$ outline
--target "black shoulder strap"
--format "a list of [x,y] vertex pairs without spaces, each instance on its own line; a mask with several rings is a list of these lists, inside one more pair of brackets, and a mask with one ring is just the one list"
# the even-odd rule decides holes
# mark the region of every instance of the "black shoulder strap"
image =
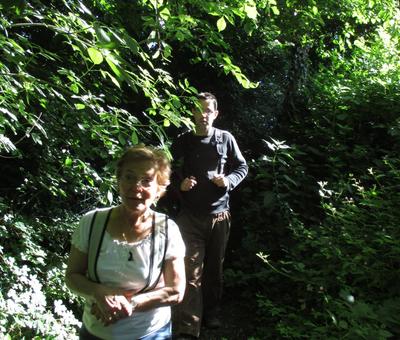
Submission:
[[94,211],[90,224],[89,236],[88,259],[88,275],[91,280],[96,282],[100,282],[97,273],[97,263],[106,228],[112,209],[112,208],[105,210],[98,210]]
[[146,282],[145,286],[135,294],[139,294],[149,289],[153,273],[154,260],[155,244],[155,236],[156,238],[155,232],[156,228],[155,227],[156,223],[155,222],[155,213],[153,213],[152,222],[151,242],[151,251],[149,269],[149,273]]
[[165,215],[165,221],[163,227],[165,235],[165,236],[162,249],[162,256],[160,260],[160,264],[159,266],[160,268],[157,279],[154,282],[148,289],[149,291],[155,288],[157,285],[163,273],[165,266],[165,259],[167,250],[168,242],[168,217],[169,216]]
[[[136,294],[141,293],[145,291],[150,291],[154,289],[157,285],[160,279],[164,269],[165,258],[167,249],[168,241],[168,218],[165,214],[165,222],[158,227],[156,227],[156,214],[159,213],[154,212],[153,216],[152,227],[151,252],[150,258],[149,273],[145,286],[138,292]],[[154,264],[156,263],[159,270],[156,280],[152,284],[152,280],[154,272]],[[162,238],[164,234],[164,241]]]
[[221,130],[217,128],[215,128],[215,140],[217,144],[217,145],[222,143],[222,130]]
[[223,170],[222,160],[226,153],[223,142],[223,131],[219,129],[215,128],[214,127],[214,132],[213,136],[214,140],[214,144],[216,148],[217,152],[219,156],[217,167],[217,173],[220,174],[224,171]]

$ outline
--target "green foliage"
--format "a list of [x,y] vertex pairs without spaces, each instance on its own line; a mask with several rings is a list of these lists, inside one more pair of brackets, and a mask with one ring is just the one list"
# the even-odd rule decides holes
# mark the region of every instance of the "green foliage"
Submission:
[[176,1],[35,1],[8,1],[0,3],[0,116],[1,198],[0,299],[0,336],[10,338],[70,338],[78,325],[79,300],[69,293],[63,282],[64,264],[72,229],[80,213],[95,205],[108,205],[116,202],[112,160],[128,145],[146,143],[168,149],[171,137],[181,125],[190,126],[190,108],[198,88],[216,92],[223,113],[218,123],[233,131],[251,167],[251,173],[239,189],[242,208],[235,210],[234,221],[240,227],[235,257],[226,272],[226,285],[242,293],[255,317],[252,338],[301,338],[386,339],[400,335],[398,274],[399,270],[398,224],[400,123],[399,12],[397,0],[337,1],[294,0]]
[[[326,182],[319,182],[319,190],[314,192],[315,186],[304,186],[308,165],[298,161],[302,154],[282,142],[273,140],[267,144],[271,154],[253,163],[254,189],[246,188],[244,200],[254,202],[243,212],[245,233],[243,249],[248,255],[236,265],[241,269],[236,272],[232,269],[226,272],[229,281],[247,287],[257,287],[257,307],[260,327],[257,334],[274,338],[317,338],[386,339],[398,333],[400,324],[398,300],[399,296],[398,281],[398,260],[400,249],[397,240],[399,236],[398,226],[399,212],[397,208],[399,182],[398,159],[385,158],[374,168],[369,168],[358,180],[352,174],[345,180],[338,181],[334,188]],[[263,260],[264,266],[249,255],[254,254],[254,249],[259,249],[258,257]],[[320,217],[318,224],[311,218],[313,214]],[[320,208],[316,197],[312,198],[312,193],[319,196]],[[303,191],[303,201],[299,199]],[[262,206],[256,203],[264,201]]]
[[70,339],[77,338],[75,334],[80,322],[71,310],[71,306],[77,303],[77,299],[66,288],[64,283],[65,255],[68,249],[70,233],[75,224],[71,218],[62,219],[57,218],[45,224],[38,219],[28,220],[8,210],[6,205],[2,203],[2,211],[9,211],[3,216],[0,228],[0,235],[2,242],[0,249],[0,264],[1,268],[0,285],[2,287],[0,295],[0,312],[2,316],[0,322],[0,337],[14,339],[28,338],[33,339]]
[[[168,141],[165,131],[169,126],[189,125],[187,105],[191,105],[196,90],[184,76],[172,77],[167,68],[174,53],[173,44],[184,44],[194,53],[193,62],[204,62],[223,69],[226,74],[231,74],[246,88],[254,87],[231,58],[229,46],[213,21],[215,16],[225,17],[231,25],[248,25],[257,20],[257,10],[254,1],[239,1],[221,11],[221,7],[208,3],[187,1],[179,4],[149,1],[140,1],[135,3],[95,1],[91,3],[75,0],[49,4],[39,1],[3,4],[0,19],[0,42],[3,47],[0,56],[0,88],[1,92],[0,147],[1,156],[11,160],[4,176],[13,175],[13,187],[18,188],[19,198],[16,204],[23,205],[26,211],[46,200],[52,199],[60,204],[70,204],[90,197],[87,207],[96,202],[109,205],[113,190],[110,170],[106,166],[115,155],[128,145],[141,142],[155,144],[167,149]],[[36,193],[33,197],[30,189]]]
[[[397,130],[399,111],[394,103],[398,102],[399,82],[398,32],[394,30],[398,16],[387,21],[386,14],[380,13],[374,21],[369,13],[368,31],[353,38],[356,44],[335,45],[338,47],[316,49],[320,59],[305,58],[317,65],[312,77],[304,77],[291,94],[292,105],[285,116],[289,121],[280,120],[282,126],[275,130],[291,143],[270,139],[265,142],[268,151],[251,164],[252,172],[241,201],[251,203],[239,214],[244,226],[242,250],[247,255],[232,265],[239,270],[227,270],[228,281],[244,287],[257,287],[258,335],[270,338],[313,338],[386,339],[399,335],[399,291],[397,286],[399,247],[397,243],[399,213],[397,208],[399,196],[398,150],[399,142]],[[346,28],[361,26],[358,18]],[[256,248],[262,263],[253,255]],[[301,77],[301,73],[292,72],[291,76]],[[295,109],[299,103],[304,110]],[[306,98],[299,99],[300,94]]]
[[[167,71],[156,67],[146,51],[122,26],[110,25],[77,1],[78,11],[71,11],[72,2],[62,2],[55,8],[30,4],[21,7],[15,6],[4,10],[0,19],[2,30],[0,38],[3,47],[0,62],[2,75],[0,82],[2,96],[0,130],[2,134],[0,149],[2,156],[13,159],[7,173],[12,173],[20,194],[20,200],[26,208],[47,199],[58,198],[60,203],[92,196],[94,201],[101,201],[106,204],[105,195],[112,190],[110,181],[102,180],[98,172],[120,150],[130,144],[158,139],[158,143],[165,143],[165,134],[159,125],[172,123],[180,125],[180,113],[186,110],[174,93],[178,88],[173,82]],[[136,106],[134,115],[125,108],[130,105],[123,96],[133,97],[137,103],[139,88],[146,101],[141,100]],[[191,94],[195,91],[186,81],[179,85],[179,92]],[[156,120],[150,117],[157,113],[161,117]],[[34,187],[36,195],[32,196],[30,192]]]

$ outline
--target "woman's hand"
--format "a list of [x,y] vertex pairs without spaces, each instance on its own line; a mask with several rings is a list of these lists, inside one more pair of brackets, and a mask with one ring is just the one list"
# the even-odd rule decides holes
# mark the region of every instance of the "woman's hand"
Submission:
[[131,304],[128,300],[128,298],[121,294],[119,295],[112,295],[96,296],[96,301],[92,304],[91,313],[99,320],[105,325],[111,324],[121,319],[132,315],[133,309]]

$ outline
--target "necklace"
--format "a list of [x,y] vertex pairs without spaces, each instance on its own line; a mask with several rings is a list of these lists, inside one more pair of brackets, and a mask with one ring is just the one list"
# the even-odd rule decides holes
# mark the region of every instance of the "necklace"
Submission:
[[[125,242],[128,252],[127,257],[127,261],[132,262],[134,261],[134,254],[131,243],[140,241],[146,238],[150,234],[152,227],[151,227],[154,222],[154,215],[151,211],[147,211],[146,213],[139,217],[140,221],[138,225],[134,222],[134,227],[132,227],[132,223],[128,216],[124,212],[121,206],[120,215],[125,222],[126,223],[121,223],[121,234]],[[131,231],[136,236],[134,240],[129,241],[126,232],[125,233],[126,228],[123,228],[123,225],[128,226],[128,231]],[[149,219],[153,214],[153,223],[150,222],[150,225],[147,225]],[[143,226],[143,227],[140,233],[136,230],[139,226]]]

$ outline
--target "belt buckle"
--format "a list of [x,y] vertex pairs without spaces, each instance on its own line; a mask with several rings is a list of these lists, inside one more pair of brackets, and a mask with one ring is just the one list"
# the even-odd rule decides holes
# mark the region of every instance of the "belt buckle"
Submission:
[[220,212],[219,214],[218,212],[216,217],[218,222],[221,222],[225,220],[225,212]]

